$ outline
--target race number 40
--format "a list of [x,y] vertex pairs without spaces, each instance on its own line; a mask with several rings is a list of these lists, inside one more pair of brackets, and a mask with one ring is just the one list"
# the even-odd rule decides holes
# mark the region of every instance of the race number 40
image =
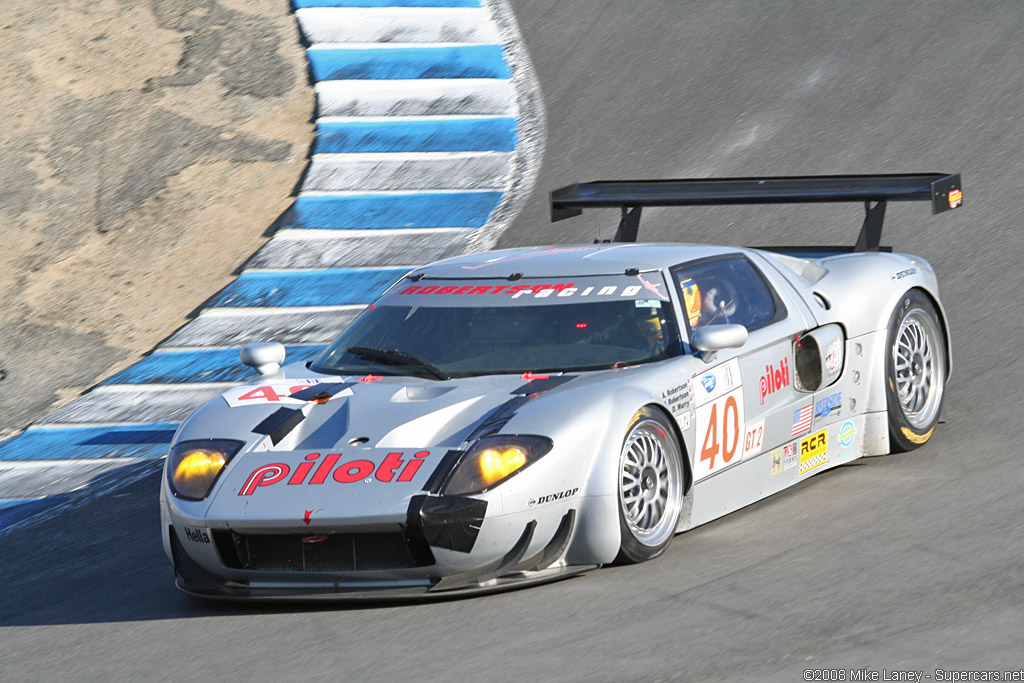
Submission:
[[694,481],[741,461],[744,451],[744,425],[742,389],[738,388],[697,409],[695,416],[697,428],[696,432],[698,449],[694,465]]

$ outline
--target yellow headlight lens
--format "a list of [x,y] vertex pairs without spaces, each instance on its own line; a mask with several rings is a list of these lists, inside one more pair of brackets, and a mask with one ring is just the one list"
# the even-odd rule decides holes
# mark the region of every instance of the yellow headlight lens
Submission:
[[498,435],[481,437],[468,450],[456,465],[442,486],[440,492],[446,495],[468,495],[482,492],[501,483],[549,452],[553,446],[553,442],[547,437],[532,435],[518,435]]
[[195,450],[186,454],[176,468],[174,474],[175,481],[186,482],[197,478],[204,479],[211,478],[217,474],[227,461],[222,453],[203,450]]
[[488,485],[500,480],[524,466],[527,461],[527,452],[519,447],[513,447],[504,450],[488,449],[479,454],[479,460],[481,476],[484,482]]
[[205,497],[213,480],[225,465],[227,461],[223,453],[204,449],[194,449],[185,453],[175,468],[171,478],[176,491],[188,497],[199,499]]

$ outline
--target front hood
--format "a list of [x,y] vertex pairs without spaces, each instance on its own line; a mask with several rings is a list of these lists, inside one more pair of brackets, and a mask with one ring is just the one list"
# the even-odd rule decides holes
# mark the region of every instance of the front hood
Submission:
[[183,425],[177,441],[216,438],[244,440],[245,446],[230,462],[211,493],[207,520],[222,520],[234,528],[269,528],[300,525],[321,528],[386,526],[404,522],[410,499],[420,492],[447,452],[470,439],[500,430],[522,404],[542,394],[555,393],[578,377],[573,375],[529,376],[501,375],[438,382],[405,376],[276,378],[234,388],[197,410]]
[[422,490],[429,475],[446,453],[446,449],[397,450],[351,447],[330,451],[247,452],[234,459],[219,483],[206,516],[210,520],[220,520],[236,530],[270,530],[284,528],[343,531],[347,529],[374,530],[392,530],[405,521],[411,498]]

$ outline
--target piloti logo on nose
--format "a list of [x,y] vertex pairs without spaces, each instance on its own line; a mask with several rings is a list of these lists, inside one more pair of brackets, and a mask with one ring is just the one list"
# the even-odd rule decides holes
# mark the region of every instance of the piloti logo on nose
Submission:
[[760,391],[760,401],[763,405],[766,397],[785,386],[789,386],[790,382],[788,359],[784,358],[776,369],[769,365],[765,366],[765,373],[760,379],[759,385]]
[[287,479],[287,485],[317,485],[324,484],[330,476],[337,483],[352,483],[368,478],[372,475],[380,482],[407,482],[412,480],[424,459],[429,455],[429,451],[420,451],[413,454],[411,460],[402,460],[403,452],[389,452],[379,466],[371,461],[363,459],[352,460],[339,465],[340,453],[327,454],[318,466],[319,452],[306,455],[303,461],[292,470],[287,463],[272,463],[256,468],[247,478],[239,493],[240,497],[252,495],[257,488],[274,485]]

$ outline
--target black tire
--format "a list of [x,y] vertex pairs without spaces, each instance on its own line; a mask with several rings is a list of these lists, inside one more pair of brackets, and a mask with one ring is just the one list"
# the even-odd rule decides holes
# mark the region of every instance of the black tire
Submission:
[[906,452],[921,446],[930,439],[941,414],[948,363],[946,342],[943,323],[930,298],[918,290],[910,290],[901,299],[890,320],[886,348],[886,394],[891,452]]
[[632,564],[652,559],[662,554],[668,547],[675,533],[682,507],[685,473],[680,446],[666,416],[658,410],[644,407],[635,415],[624,438],[618,465],[618,505],[621,542],[616,564]]

